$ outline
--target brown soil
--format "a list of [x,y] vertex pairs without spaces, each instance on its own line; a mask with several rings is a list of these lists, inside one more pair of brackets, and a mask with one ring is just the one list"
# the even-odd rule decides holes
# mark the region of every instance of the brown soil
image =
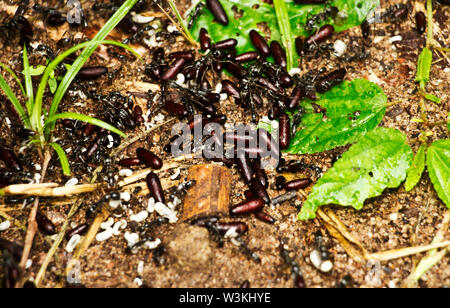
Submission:
[[[354,287],[399,287],[408,276],[414,264],[422,255],[404,258],[375,265],[361,265],[350,258],[338,241],[331,237],[320,220],[301,222],[297,220],[298,209],[294,208],[304,201],[308,191],[299,194],[296,200],[266,210],[278,221],[273,225],[268,225],[251,216],[240,219],[248,224],[249,232],[243,237],[249,247],[262,259],[260,264],[251,260],[228,240],[221,249],[208,237],[205,230],[179,223],[157,227],[154,236],[162,241],[168,251],[165,264],[157,266],[153,260],[154,251],[142,248],[135,254],[127,254],[124,233],[131,230],[130,225],[118,235],[105,242],[94,241],[81,258],[81,283],[88,287],[136,287],[135,278],[140,277],[145,285],[153,287],[239,287],[243,281],[249,280],[251,287],[292,287],[293,283],[289,269],[284,266],[279,251],[280,239],[284,242],[292,257],[300,266],[308,287],[335,287],[345,275],[352,277]],[[413,18],[415,10],[413,8],[405,22],[376,24],[369,39],[363,39],[359,27],[339,34],[333,39],[341,39],[349,45],[366,46],[370,56],[360,61],[347,63],[326,55],[304,62],[304,69],[318,68],[326,65],[330,68],[344,66],[348,72],[347,79],[366,78],[381,86],[391,102],[399,103],[389,108],[381,126],[398,128],[408,136],[409,143],[416,152],[420,144],[418,138],[423,125],[410,121],[419,117],[419,98],[414,80],[418,55],[425,43],[425,35],[419,35],[414,29]],[[332,207],[351,233],[372,253],[398,248],[430,244],[439,229],[446,209],[433,189],[429,177],[425,174],[417,187],[408,194],[403,187],[387,191],[380,197],[367,201],[361,212],[350,208]],[[105,93],[118,90],[125,94],[130,90],[124,83],[141,81],[144,76],[142,64],[132,60],[121,62],[103,51],[92,57],[89,65],[107,65],[111,70],[122,68],[112,81],[105,77],[89,85],[89,89]],[[448,58],[436,53],[428,91],[442,98],[442,105],[427,103],[427,114],[431,122],[445,121],[450,107],[450,64]],[[125,150],[119,157],[133,157],[135,149],[140,146],[150,149],[170,163],[171,158],[161,150],[170,138],[170,125],[166,125]],[[48,267],[42,287],[53,287],[64,284],[66,266],[72,256],[65,251],[66,239]],[[309,254],[315,248],[314,235],[319,229],[323,232],[334,266],[328,275],[319,271],[309,261]],[[420,287],[441,287],[450,285],[450,260],[447,256],[423,276],[420,282]],[[37,233],[31,256],[32,264],[24,277],[35,277],[53,240]],[[444,47],[450,47],[449,7],[440,6],[436,11],[436,39]],[[74,36],[76,30],[45,29],[40,19],[33,15],[34,27],[43,29],[33,37],[37,42],[55,47],[55,41],[63,36],[65,31]],[[98,106],[90,100],[82,100],[77,96],[67,96],[60,109],[93,115],[98,114]],[[19,47],[15,44],[6,44],[0,51],[0,61],[10,65],[16,73],[22,70]],[[50,199],[42,203],[48,216],[59,228],[64,221],[71,205],[50,205]],[[306,160],[326,169],[330,167],[333,158],[347,150],[343,148],[316,155],[305,156]],[[244,122],[249,120],[235,104],[227,100],[219,109],[228,116],[228,122]],[[86,222],[85,210],[104,196],[104,191],[86,197],[78,214],[72,220],[71,227]],[[246,188],[237,170],[233,169],[232,205],[242,201]],[[96,165],[86,166],[70,154],[71,161],[79,161],[72,174],[82,183],[88,182]],[[148,196],[133,196],[127,207],[135,214],[147,208]],[[0,233],[0,237],[23,243],[25,233],[16,227]],[[47,181],[65,183],[69,178],[62,178],[58,162],[54,161]],[[8,137],[10,131],[2,120],[0,137],[17,150],[24,145]],[[31,204],[24,209],[7,212],[25,226]],[[164,41],[160,44],[167,49],[182,50],[190,47],[179,37],[176,44]],[[433,138],[449,138],[446,127],[439,126],[432,129]],[[37,162],[37,154],[31,150],[26,150],[23,157],[30,161],[26,167],[34,173],[31,161]],[[11,12],[10,1],[1,0],[0,21]],[[104,19],[90,13],[88,22],[91,27],[102,25]],[[111,215],[116,222],[122,219],[130,221],[128,211],[116,212]],[[151,61],[151,51],[137,45],[147,63]],[[381,11],[399,1],[382,1]],[[0,206],[20,208],[21,204],[12,205],[0,200]],[[159,175],[168,181],[175,169]],[[388,39],[398,35],[403,36],[401,41],[390,43]],[[43,60],[38,56],[33,56],[30,62],[34,65]],[[66,141],[65,149],[76,144],[74,139]],[[143,273],[138,273],[137,268],[140,261],[144,262]],[[182,164],[200,164],[204,160],[191,160]],[[181,180],[187,177],[187,169],[181,169]],[[136,100],[146,111],[146,100]],[[90,7],[94,1],[83,1],[83,7]],[[114,31],[113,38],[119,39],[124,34]],[[65,138],[65,133],[61,127],[56,135]],[[268,190],[272,198],[277,195],[276,191]],[[270,182],[274,181],[276,174],[269,174]],[[415,1],[407,1],[414,8]],[[182,0],[181,8],[187,7]]]

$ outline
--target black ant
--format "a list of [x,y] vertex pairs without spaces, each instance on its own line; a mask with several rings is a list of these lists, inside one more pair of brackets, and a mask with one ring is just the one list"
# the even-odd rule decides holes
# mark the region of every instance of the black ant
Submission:
[[402,3],[398,3],[391,6],[381,15],[381,19],[386,21],[386,20],[392,22],[398,20],[403,20],[407,18],[408,14],[408,6]]
[[164,217],[158,217],[150,222],[134,228],[133,232],[139,232],[139,233],[141,240],[137,243],[130,247],[127,247],[126,252],[130,254],[135,252],[139,247],[143,246],[146,242],[150,241],[151,242],[155,240],[152,233],[153,233],[155,228],[159,227],[168,223],[169,223],[169,219],[168,219]]
[[27,1],[23,1],[17,9],[12,19],[8,22],[0,26],[0,33],[5,34],[6,41],[10,41],[12,36],[18,31],[20,35],[20,45],[26,44],[28,46],[30,42],[33,37],[33,29],[29,21],[23,16],[26,11],[28,7],[29,0],[25,0]]
[[203,8],[204,10],[205,4],[202,2],[201,2],[197,4],[197,5],[191,13],[190,13],[188,25],[188,29],[192,29],[193,26],[196,20],[204,13]]
[[309,32],[311,32],[315,30],[315,29],[319,27],[317,25],[327,21],[330,19],[334,19],[338,16],[339,11],[337,7],[331,6],[333,7],[328,7],[322,12],[318,14],[312,16],[307,19],[305,26],[305,30]]
[[21,272],[20,268],[18,264],[13,256],[8,250],[5,249],[1,251],[2,253],[1,268],[3,268],[3,279],[2,284],[1,284],[3,288],[14,288],[16,283],[18,282],[21,277]]
[[67,19],[62,14],[62,13],[55,9],[47,7],[42,6],[38,4],[33,5],[33,10],[43,15],[46,24],[51,27],[58,27],[66,23]]
[[304,288],[306,287],[305,282],[303,276],[301,272],[300,266],[296,263],[294,259],[290,257],[289,252],[289,251],[284,248],[283,240],[282,242],[280,239],[280,255],[282,258],[284,262],[285,266],[289,266],[291,269],[291,274],[294,279],[294,287],[297,288]]
[[[46,57],[47,61],[50,62],[56,58],[57,54],[56,55],[52,48],[47,45],[41,44],[37,46],[34,51],[38,53],[44,55],[42,56]],[[60,63],[57,68],[58,68],[58,72],[63,75],[67,72],[66,65],[65,67],[64,63]]]
[[127,38],[122,41],[123,44],[127,44],[136,42],[140,40],[143,37],[144,33],[149,31],[153,29],[153,27],[149,25],[147,25],[135,33],[130,37]]

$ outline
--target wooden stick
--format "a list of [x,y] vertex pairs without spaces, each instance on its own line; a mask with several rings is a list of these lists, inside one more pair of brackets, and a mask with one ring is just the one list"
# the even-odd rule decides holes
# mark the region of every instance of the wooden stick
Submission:
[[26,196],[49,197],[66,197],[95,191],[95,190],[101,186],[101,184],[86,184],[67,187],[58,187],[58,184],[52,183],[46,183],[44,184],[26,184],[12,185],[8,186],[3,189],[5,195],[19,195]]

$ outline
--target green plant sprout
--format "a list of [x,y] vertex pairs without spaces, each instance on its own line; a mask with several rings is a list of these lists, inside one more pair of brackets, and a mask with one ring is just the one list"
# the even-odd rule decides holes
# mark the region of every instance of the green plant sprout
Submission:
[[[2,75],[0,75],[0,87],[6,95],[19,115],[25,128],[34,132],[31,142],[38,145],[38,149],[39,153],[46,152],[49,148],[53,148],[59,157],[63,172],[66,176],[70,175],[70,167],[66,154],[59,144],[53,142],[53,133],[57,119],[69,119],[83,121],[103,128],[121,136],[126,138],[125,134],[113,126],[98,119],[89,116],[71,112],[57,113],[59,105],[71,83],[98,45],[103,44],[115,45],[124,48],[141,60],[143,58],[128,46],[121,43],[104,39],[109,32],[120,22],[131,9],[138,0],[127,0],[115,14],[111,18],[91,41],[85,42],[77,45],[69,49],[58,56],[45,67],[43,66],[35,68],[31,67],[30,68],[26,46],[24,46],[23,53],[23,69],[25,88],[15,73],[8,67],[0,62],[0,66],[7,72],[12,75],[19,86],[25,99],[25,109],[22,105],[18,98],[15,94]],[[84,50],[70,67],[58,86],[56,87],[56,91],[52,91],[52,83],[56,82],[54,72],[57,66],[66,58],[75,52],[84,48]],[[49,111],[43,113],[44,96],[47,85],[49,85],[51,92],[55,92]],[[42,75],[35,96],[33,92],[32,76]]]

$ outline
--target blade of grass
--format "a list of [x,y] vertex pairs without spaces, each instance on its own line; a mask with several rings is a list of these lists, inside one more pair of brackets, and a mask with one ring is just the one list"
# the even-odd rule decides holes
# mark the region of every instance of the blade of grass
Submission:
[[53,99],[52,106],[51,111],[50,109],[49,117],[52,117],[56,112],[57,107],[65,94],[71,83],[76,76],[79,71],[101,42],[117,25],[129,12],[138,0],[126,0],[122,5],[95,36],[92,41],[96,42],[85,49],[75,61],[64,77],[60,83],[56,92]]
[[[133,49],[128,46],[118,42],[107,40],[102,40],[100,41],[90,41],[82,43],[71,48],[61,54],[51,62],[48,65],[42,77],[36,94],[35,103],[32,115],[32,119],[37,127],[39,132],[42,133],[42,126],[40,120],[42,113],[43,96],[48,83],[48,80],[56,67],[66,58],[73,53],[79,50],[93,45],[106,44],[115,45],[123,48],[129,51],[133,54],[140,59],[143,59]],[[56,112],[59,105],[60,100],[58,101],[53,100],[53,101],[48,117],[53,116]],[[73,73],[76,75],[71,79],[75,78],[75,77],[79,70],[79,69]],[[53,125],[51,129],[54,127]],[[45,140],[41,140],[42,142]]]
[[[23,62],[25,81],[25,87],[27,99],[26,107],[28,112],[28,115],[31,117],[33,109],[34,99],[34,97],[32,79],[27,51],[26,45],[24,45],[23,52]],[[35,126],[34,128],[32,124],[32,128],[35,129]]]
[[168,0],[168,2],[172,10],[176,16],[178,20],[179,24],[176,23],[167,13],[163,8],[158,5],[163,12],[168,16],[175,25],[177,28],[181,27],[181,29],[179,29],[182,34],[192,45],[196,46],[197,44],[190,31],[186,25],[183,18],[177,8],[173,0]]
[[50,146],[55,150],[57,154],[60,159],[61,167],[62,165],[63,174],[66,176],[70,176],[71,172],[70,170],[70,166],[66,154],[63,149],[59,144],[55,143],[49,143]]
[[0,67],[6,70],[15,80],[18,84],[24,96],[26,96],[26,94],[23,86],[20,80],[16,74],[6,65],[4,63],[0,62]]
[[26,128],[30,128],[30,125],[29,118],[25,112],[24,109],[17,98],[12,90],[9,86],[6,81],[2,75],[0,75],[0,87],[3,91],[17,112],[24,123]]
[[85,122],[105,129],[119,135],[123,137],[128,137],[124,133],[119,130],[111,125],[105,122],[98,119],[81,114],[74,113],[68,112],[63,113],[57,114],[46,120],[46,125],[50,125],[59,119],[66,119],[77,120]]
[[290,21],[286,5],[285,0],[273,0],[276,16],[280,31],[281,32],[282,42],[286,50],[287,58],[287,71],[290,71],[294,66],[294,51],[293,47],[294,45],[292,39],[293,38],[291,30]]

